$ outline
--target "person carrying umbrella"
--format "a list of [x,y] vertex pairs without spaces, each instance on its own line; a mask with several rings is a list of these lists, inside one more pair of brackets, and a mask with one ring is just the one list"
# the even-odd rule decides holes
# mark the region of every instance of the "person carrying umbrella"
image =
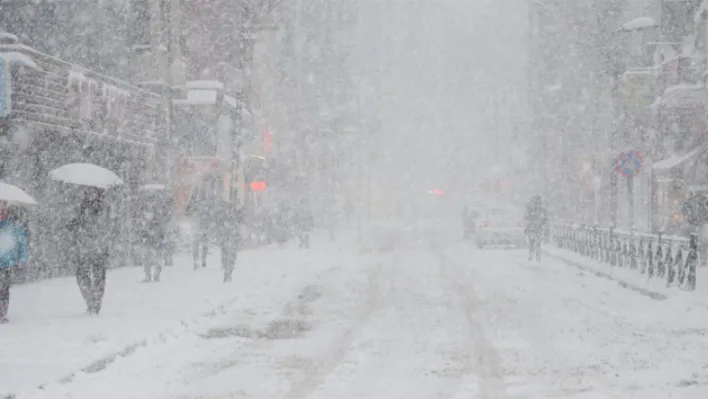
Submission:
[[24,226],[16,219],[11,217],[9,213],[8,204],[6,201],[0,201],[0,324],[4,324],[9,321],[7,317],[10,301],[10,290],[12,271],[15,268],[23,267],[27,262],[29,256],[28,233]]
[[103,193],[101,189],[90,187],[86,191],[77,216],[71,221],[68,227],[73,239],[73,248],[76,264],[76,279],[82,295],[87,305],[87,313],[96,315],[100,312],[104,295],[109,254],[107,230],[105,226],[105,211],[102,199]]

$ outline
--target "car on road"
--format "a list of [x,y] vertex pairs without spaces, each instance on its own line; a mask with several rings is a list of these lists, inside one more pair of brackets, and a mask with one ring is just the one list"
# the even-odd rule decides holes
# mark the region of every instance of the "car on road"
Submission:
[[499,207],[489,207],[482,210],[478,219],[476,231],[476,244],[478,248],[482,248],[488,245],[510,245],[520,247],[526,247],[527,243],[525,233],[524,215],[521,209],[511,206],[501,206]]

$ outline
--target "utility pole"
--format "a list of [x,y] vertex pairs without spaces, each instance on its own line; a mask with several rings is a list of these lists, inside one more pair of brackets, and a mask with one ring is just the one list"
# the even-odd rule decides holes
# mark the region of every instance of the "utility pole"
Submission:
[[498,95],[495,93],[494,101],[493,106],[494,122],[494,126],[495,148],[496,146],[495,152],[496,164],[499,165],[500,160],[500,156],[499,154],[501,149],[499,133],[499,118],[498,99]]
[[[356,158],[357,170],[356,168],[357,192],[360,200],[356,207],[357,211],[357,239],[361,241],[362,231],[361,199],[362,193],[362,165],[363,159],[362,154],[363,150],[361,122],[362,115],[361,106],[362,87],[360,82],[357,92],[356,103],[356,115],[358,123],[358,128],[356,129],[357,141]],[[361,21],[362,5],[362,0],[357,0],[356,7],[356,19],[357,39],[357,44],[360,46],[363,38],[363,33]]]

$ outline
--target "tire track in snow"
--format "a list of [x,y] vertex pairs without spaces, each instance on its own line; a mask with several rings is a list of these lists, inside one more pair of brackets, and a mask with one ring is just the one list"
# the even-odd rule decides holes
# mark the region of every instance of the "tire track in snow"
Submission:
[[508,397],[505,392],[504,376],[499,357],[487,338],[484,328],[474,317],[480,313],[476,310],[482,306],[476,297],[472,285],[463,285],[464,278],[458,275],[438,244],[432,239],[430,245],[432,250],[438,256],[440,273],[454,289],[461,302],[463,312],[471,334],[475,371],[479,372],[479,397],[486,399],[504,399]]
[[284,397],[290,399],[304,399],[308,397],[319,387],[324,383],[326,379],[346,358],[350,350],[353,343],[363,328],[369,320],[372,313],[379,305],[380,301],[379,280],[383,269],[383,265],[378,265],[373,272],[369,275],[364,303],[360,308],[357,316],[352,326],[335,341],[329,353],[314,371],[298,383],[294,384]]

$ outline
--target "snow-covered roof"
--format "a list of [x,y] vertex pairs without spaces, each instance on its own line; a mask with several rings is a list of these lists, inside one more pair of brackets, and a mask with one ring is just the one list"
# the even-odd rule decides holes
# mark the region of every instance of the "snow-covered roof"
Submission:
[[32,58],[24,54],[17,52],[0,52],[0,57],[4,58],[6,62],[11,63],[19,64],[26,67],[39,71],[42,71],[37,65],[32,59]]
[[224,89],[224,85],[222,82],[214,80],[198,80],[194,81],[190,81],[186,82],[186,89],[207,89],[222,90]]
[[622,29],[627,31],[643,29],[650,28],[658,26],[657,21],[651,17],[645,16],[643,17],[639,17],[629,21],[622,25]]

